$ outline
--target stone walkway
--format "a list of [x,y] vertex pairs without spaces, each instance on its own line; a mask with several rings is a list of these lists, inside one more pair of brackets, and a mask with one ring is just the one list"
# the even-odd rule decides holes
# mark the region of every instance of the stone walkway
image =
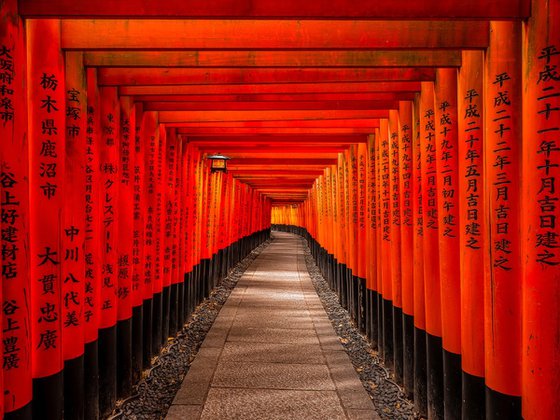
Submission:
[[363,387],[335,333],[309,278],[305,263],[301,238],[287,233],[273,232],[274,240],[249,267],[224,305],[201,347],[167,415],[167,419],[283,419],[378,419],[373,404]]

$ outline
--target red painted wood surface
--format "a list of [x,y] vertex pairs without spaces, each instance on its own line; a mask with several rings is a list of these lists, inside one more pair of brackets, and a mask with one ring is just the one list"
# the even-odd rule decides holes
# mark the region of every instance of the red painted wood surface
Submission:
[[135,115],[134,136],[132,152],[133,156],[132,160],[134,164],[132,173],[133,195],[133,213],[132,256],[132,275],[131,284],[132,306],[137,308],[143,304],[144,296],[144,261],[145,223],[146,214],[145,197],[145,175],[146,169],[144,164],[145,158],[146,145],[144,141],[144,131],[145,127],[143,109],[141,104],[135,104]]
[[62,233],[61,224],[64,192],[65,129],[66,125],[64,107],[66,98],[65,91],[64,62],[60,47],[60,22],[56,20],[37,20],[27,22],[28,74],[28,87],[30,214],[29,224],[30,230],[31,302],[32,368],[33,378],[40,378],[50,376],[61,371],[63,367],[62,316],[62,287],[63,281],[61,267],[63,252],[61,247]]
[[436,163],[437,158],[436,153],[435,104],[433,83],[427,82],[422,85],[419,107],[420,131],[422,201],[424,273],[424,297],[426,312],[426,331],[433,336],[441,337],[442,333],[439,258],[438,234],[440,228],[438,214],[437,180]]
[[522,131],[521,63],[518,59],[521,53],[521,25],[517,22],[492,22],[491,44],[486,57],[485,116],[485,175],[487,188],[485,209],[488,219],[485,246],[489,251],[486,255],[485,275],[485,347],[486,385],[496,391],[513,396],[521,396],[521,295],[520,212],[520,196],[519,192]]
[[433,21],[411,20],[406,21],[330,20],[189,20],[146,20],[142,19],[126,20],[80,20],[62,20],[62,45],[64,49],[96,50],[175,49],[301,49],[305,50],[362,49],[485,48],[488,44],[488,21]]
[[402,278],[401,255],[401,223],[402,225],[400,202],[400,170],[399,147],[399,136],[400,128],[398,111],[391,109],[389,119],[388,155],[389,175],[387,180],[389,183],[389,213],[390,233],[389,237],[390,245],[390,266],[392,289],[392,299],[394,307],[402,309]]
[[118,287],[117,291],[118,303],[118,311],[117,316],[119,321],[129,319],[132,315],[132,308],[133,304],[132,295],[133,282],[132,281],[134,264],[133,259],[134,238],[131,234],[134,230],[134,171],[135,165],[134,156],[136,122],[136,108],[133,102],[128,97],[120,97],[119,101],[120,109],[120,133],[118,181],[119,186],[118,209],[119,216],[117,252],[117,277]]
[[420,93],[415,98],[413,110],[412,137],[412,149],[413,161],[412,178],[413,218],[414,227],[413,236],[413,253],[414,261],[413,272],[414,314],[414,323],[415,327],[426,331],[426,315],[424,273],[424,202],[422,176],[423,172],[422,168],[424,164],[423,159],[421,129],[422,120],[420,112]]
[[17,5],[15,1],[5,1],[0,6],[0,15],[2,19],[0,26],[0,58],[4,63],[13,65],[12,70],[8,65],[0,97],[2,104],[0,113],[0,188],[2,217],[0,223],[2,234],[2,266],[0,298],[2,309],[0,316],[2,347],[2,370],[0,374],[0,386],[4,395],[0,400],[0,415],[14,411],[28,404],[32,398],[31,362],[32,356],[30,306],[30,257],[28,249],[29,239],[29,153],[27,115],[25,29],[17,14]]
[[207,17],[229,18],[250,17],[268,18],[272,17],[285,18],[393,18],[446,18],[450,17],[463,18],[499,18],[526,17],[529,13],[529,2],[525,0],[508,1],[504,0],[494,1],[490,3],[480,0],[467,3],[443,3],[433,0],[426,0],[416,3],[400,0],[389,3],[366,2],[353,4],[323,0],[303,4],[294,0],[287,0],[281,3],[272,0],[244,1],[219,0],[212,3],[174,0],[157,5],[145,0],[139,0],[117,3],[107,0],[94,3],[78,3],[68,0],[49,1],[45,0],[20,1],[21,14],[35,16],[120,17],[142,17],[146,16],[174,18]]
[[356,94],[379,93],[414,92],[420,91],[420,83],[407,81],[364,82],[344,83],[338,82],[328,83],[279,83],[257,84],[199,84],[157,85],[119,86],[119,95],[237,95],[278,95],[313,94],[352,93]]
[[118,210],[119,196],[119,172],[120,164],[119,160],[120,150],[120,106],[118,100],[116,87],[100,87],[99,92],[100,114],[100,143],[99,147],[100,191],[100,201],[99,216],[101,220],[101,292],[99,329],[116,326],[118,306],[117,298],[118,292],[118,226],[120,214]]
[[61,256],[62,274],[62,306],[61,315],[63,326],[62,332],[64,360],[72,360],[84,354],[84,309],[85,287],[85,257],[84,250],[86,234],[84,211],[84,194],[86,186],[86,175],[84,169],[86,162],[86,156],[84,152],[87,142],[86,138],[87,104],[87,87],[85,70],[82,63],[83,59],[82,53],[70,52],[66,54],[65,100],[64,107],[66,117],[65,150],[64,203],[62,223],[62,252]]
[[207,69],[187,69],[173,68],[169,69],[157,68],[99,68],[99,81],[101,85],[183,85],[210,85],[298,83],[339,83],[370,82],[374,83],[395,81],[399,82],[408,81],[420,81],[433,80],[435,74],[434,69],[421,67],[411,68],[364,68],[338,69],[290,68],[286,69],[276,68],[237,69],[233,68]]
[[399,198],[401,246],[401,270],[402,292],[402,308],[404,313],[408,315],[414,315],[414,304],[413,271],[414,266],[413,243],[414,219],[413,214],[413,173],[414,157],[412,143],[414,141],[412,117],[412,102],[408,101],[404,101],[399,103]]
[[380,133],[378,145],[379,149],[380,177],[380,207],[381,229],[381,257],[379,261],[391,262],[387,263],[381,264],[381,273],[382,291],[383,299],[389,301],[393,301],[393,286],[391,251],[392,226],[391,209],[391,169],[389,120],[383,118],[380,125]]
[[97,82],[97,73],[95,69],[87,69],[86,73],[87,85],[87,99],[86,144],[84,152],[86,158],[85,165],[86,174],[85,195],[85,223],[86,235],[84,248],[85,260],[84,320],[85,326],[84,337],[86,345],[97,340],[100,319],[101,295],[101,278],[102,268],[100,263],[102,256],[102,246],[100,233],[102,226],[102,220],[100,216],[102,198],[101,193],[101,171],[99,166],[101,137],[101,112]]
[[558,348],[560,341],[560,324],[558,314],[560,294],[560,264],[558,239],[560,212],[558,205],[559,151],[558,131],[560,127],[560,105],[558,67],[560,63],[560,2],[556,0],[548,1],[533,1],[532,12],[533,16],[528,23],[524,46],[523,149],[522,173],[523,187],[521,202],[522,226],[522,255],[524,266],[522,289],[523,293],[522,358],[522,402],[523,416],[528,419],[551,418],[560,418],[559,387],[560,364]]
[[459,71],[458,86],[458,127],[459,139],[458,143],[459,163],[458,167],[459,195],[459,222],[461,285],[461,343],[462,367],[465,372],[478,377],[484,377],[484,239],[486,221],[484,215],[485,186],[483,161],[484,127],[483,74],[484,69],[483,52],[474,52],[466,51],[463,53],[464,67]]
[[442,312],[441,316],[442,322],[443,346],[445,350],[457,354],[461,353],[461,333],[459,243],[459,219],[458,128],[457,101],[457,71],[453,69],[437,69],[435,87],[435,134],[437,181],[437,203],[439,234],[439,262]]
[[400,67],[440,67],[461,66],[461,52],[456,50],[421,50],[401,51],[397,50],[379,51],[308,51],[278,50],[269,51],[257,50],[247,50],[243,47],[243,51],[214,50],[164,51],[129,51],[125,52],[103,51],[91,51],[86,53],[84,57],[84,65],[95,67],[201,67],[205,68],[236,67],[242,68],[249,67]]

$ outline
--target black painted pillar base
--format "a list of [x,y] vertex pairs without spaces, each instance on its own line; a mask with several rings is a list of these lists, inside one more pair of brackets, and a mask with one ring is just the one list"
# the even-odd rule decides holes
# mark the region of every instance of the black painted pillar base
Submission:
[[521,409],[521,397],[508,395],[496,391],[486,387],[486,420],[522,420]]
[[431,419],[444,419],[444,401],[443,378],[443,359],[442,338],[426,333],[427,368],[428,378],[427,382],[428,400],[428,417]]
[[39,418],[46,420],[59,420],[63,418],[64,402],[63,370],[57,373],[46,377],[33,379],[33,413],[41,413]]
[[143,306],[133,307],[132,326],[132,337],[131,341],[132,345],[131,364],[131,378],[132,384],[136,384],[140,380],[142,372],[143,346]]
[[414,402],[415,410],[420,413],[420,416],[427,417],[427,377],[426,332],[420,328],[414,327]]
[[64,362],[64,369],[63,373],[64,377],[64,417],[68,419],[73,419],[80,420],[84,419],[84,364],[84,355]]
[[117,326],[117,325],[99,330],[98,349],[99,353],[99,403],[100,417],[105,418],[111,413],[116,403],[117,391]]
[[397,307],[393,305],[393,347],[395,380],[399,385],[403,384],[404,345],[403,340],[403,317],[402,308]]
[[29,402],[29,403],[22,407],[16,410],[10,412],[4,413],[4,420],[32,420],[32,402]]
[[378,329],[377,327],[378,333],[378,352],[380,357],[384,360],[384,330],[383,326],[384,318],[383,314],[384,308],[384,301],[381,293],[377,293],[377,308],[378,312],[377,315]]
[[378,337],[379,334],[378,329],[378,293],[374,290],[369,290],[370,298],[370,308],[371,318],[369,323],[370,333],[370,341],[374,350],[379,350],[379,346]]
[[117,326],[117,398],[126,398],[131,394],[132,390],[132,318],[128,318],[130,319],[118,321]]
[[162,347],[166,345],[170,334],[170,294],[171,296],[170,286],[165,286],[162,291],[162,324],[161,345]]
[[151,366],[152,350],[152,336],[153,314],[153,303],[152,299],[148,299],[143,301],[143,332],[142,336],[143,358],[143,369],[147,369]]
[[414,320],[413,316],[403,313],[403,381],[404,391],[407,398],[412,399],[414,392]]
[[161,349],[162,337],[162,319],[163,315],[162,308],[162,292],[153,294],[152,301],[153,308],[152,309],[152,336],[151,349],[152,355],[157,355]]
[[461,419],[462,403],[461,404],[462,390],[461,392],[462,382],[461,356],[443,349],[443,361],[444,383],[444,415],[445,419]]
[[367,306],[366,299],[367,292],[366,285],[366,278],[358,278],[357,302],[358,316],[358,323],[359,329],[362,334],[366,334],[366,304]]
[[179,311],[179,285],[176,283],[171,284],[169,289],[170,291],[169,322],[169,336],[175,336],[178,330],[179,320],[180,316]]
[[394,351],[393,328],[393,308],[392,301],[383,298],[383,343],[384,351],[383,349],[384,363],[387,369],[394,370]]
[[462,419],[485,419],[485,383],[484,378],[471,375],[463,371],[462,374]]
[[85,395],[84,416],[85,420],[99,420],[99,366],[98,345],[98,341],[94,341],[85,345],[84,360],[84,383]]

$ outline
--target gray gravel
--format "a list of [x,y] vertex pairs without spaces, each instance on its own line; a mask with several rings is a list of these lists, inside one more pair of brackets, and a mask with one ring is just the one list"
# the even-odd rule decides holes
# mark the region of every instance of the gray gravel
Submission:
[[238,281],[251,263],[270,242],[265,242],[254,250],[230,272],[212,292],[209,298],[205,299],[196,309],[176,337],[172,338],[157,357],[152,361],[152,368],[143,373],[143,377],[133,390],[133,396],[118,402],[113,415],[110,419],[126,419],[151,420],[164,418],[191,364],[222,306],[226,301]]
[[302,237],[302,241],[305,251],[305,261],[313,284],[320,298],[330,320],[357,373],[374,404],[381,418],[386,419],[416,419],[420,418],[411,401],[406,399],[403,390],[394,382],[379,357],[377,351],[373,350],[366,337],[362,335],[352,322],[348,313],[340,304],[336,293],[330,289],[328,284],[322,276],[307,245],[306,241]]

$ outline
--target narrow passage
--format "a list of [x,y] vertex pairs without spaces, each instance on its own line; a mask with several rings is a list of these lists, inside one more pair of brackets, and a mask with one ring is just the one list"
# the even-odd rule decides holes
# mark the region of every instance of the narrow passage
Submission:
[[373,404],[362,385],[335,333],[313,286],[306,268],[301,240],[291,233],[274,232],[272,242],[251,265],[240,280],[223,307],[200,349],[168,413],[168,419],[378,419]]

